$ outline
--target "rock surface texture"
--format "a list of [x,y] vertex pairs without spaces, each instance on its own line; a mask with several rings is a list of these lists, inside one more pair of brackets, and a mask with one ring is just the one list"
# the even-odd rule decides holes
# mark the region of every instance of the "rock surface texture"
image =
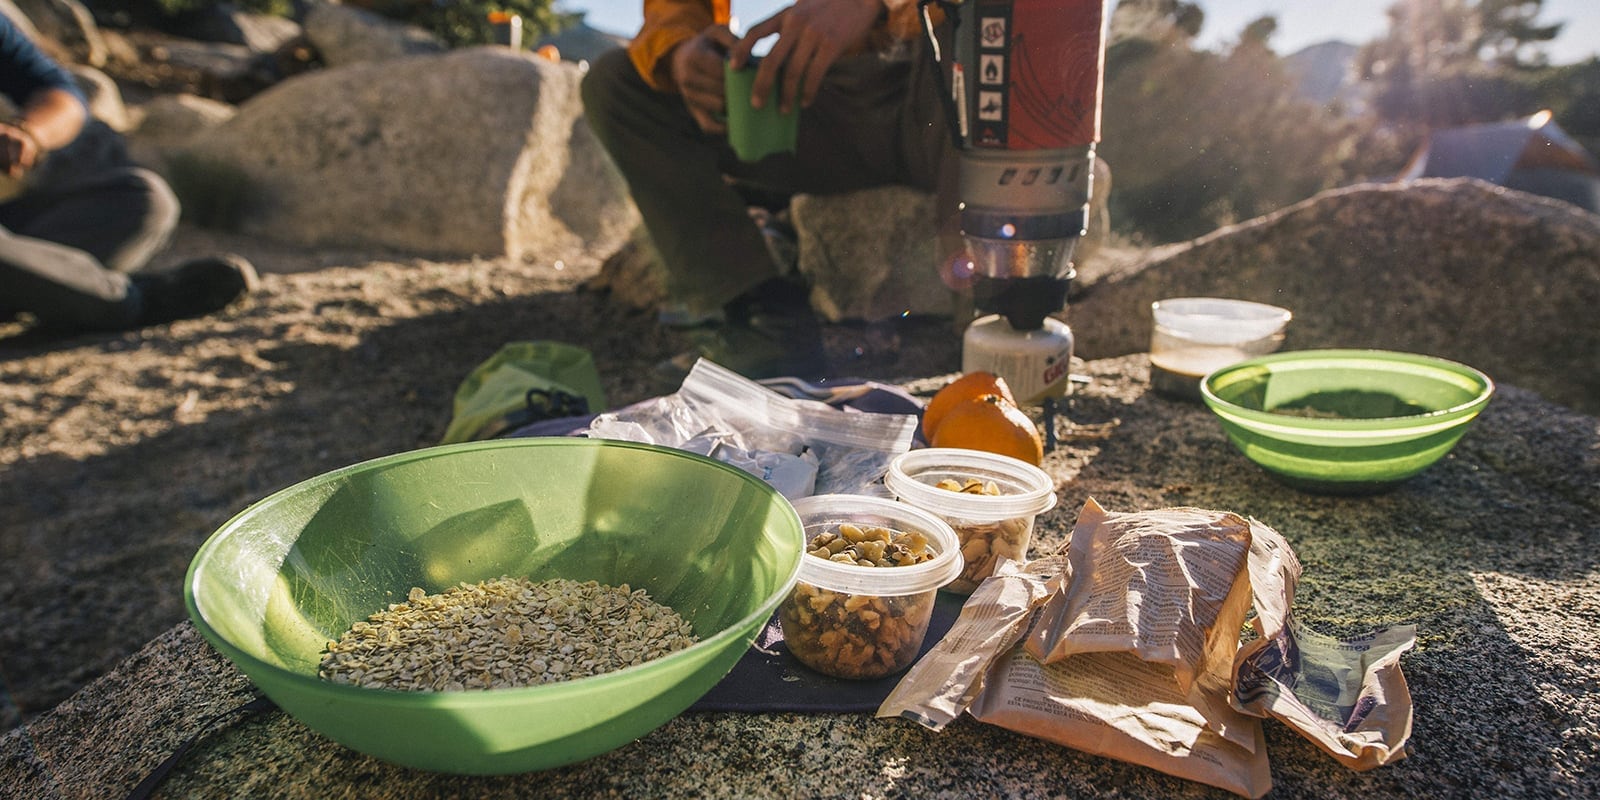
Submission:
[[831,322],[847,319],[879,320],[903,313],[951,316],[956,302],[955,293],[940,280],[936,268],[935,237],[937,230],[934,196],[914,189],[890,186],[832,196],[796,195],[790,206],[799,246],[798,270],[812,284],[812,305]]
[[[1277,721],[1264,724],[1275,800],[1493,797],[1513,800],[1600,795],[1600,711],[1592,692],[1600,673],[1600,527],[1600,465],[1596,421],[1508,385],[1448,458],[1388,494],[1359,498],[1306,495],[1277,483],[1233,450],[1208,411],[1149,393],[1144,355],[1083,364],[1092,381],[1075,395],[1059,448],[1044,459],[1061,502],[1038,520],[1030,553],[1036,556],[1062,546],[1086,498],[1118,511],[1186,505],[1248,514],[1283,534],[1304,566],[1293,609],[1302,625],[1345,637],[1390,624],[1415,624],[1418,644],[1401,661],[1416,708],[1408,758],[1367,772],[1350,771]],[[120,797],[190,738],[205,734],[160,787],[162,797],[208,796],[224,786],[232,793],[281,797],[880,797],[1062,797],[1225,798],[1231,794],[962,718],[940,733],[865,713],[686,713],[619,750],[570,766],[524,775],[469,777],[434,774],[391,766],[333,743],[279,711],[205,726],[205,720],[249,700],[250,685],[185,622],[169,628],[114,669],[53,710],[0,738],[0,783],[27,797]]]
[[[798,270],[813,285],[812,304],[829,321],[862,320],[872,322],[904,313],[948,317],[971,311],[970,297],[961,292],[961,281],[950,276],[950,256],[960,248],[957,240],[941,241],[937,196],[904,186],[886,186],[833,195],[795,195],[790,207],[799,242]],[[1074,260],[1080,264],[1092,263],[1111,232],[1106,197],[1111,190],[1112,169],[1103,159],[1094,164],[1094,193],[1085,234],[1076,245]]]
[[1151,324],[1150,302],[1169,297],[1218,295],[1288,307],[1293,313],[1284,349],[1343,347],[1401,350],[1440,356],[1474,366],[1494,378],[1540,392],[1549,399],[1592,414],[1600,412],[1600,327],[1591,322],[1600,303],[1600,217],[1571,205],[1465,178],[1400,184],[1368,184],[1325,193],[1282,210],[1181,245],[1158,248],[1137,263],[1082,287],[1068,314],[1079,356],[1099,358],[1148,350]]

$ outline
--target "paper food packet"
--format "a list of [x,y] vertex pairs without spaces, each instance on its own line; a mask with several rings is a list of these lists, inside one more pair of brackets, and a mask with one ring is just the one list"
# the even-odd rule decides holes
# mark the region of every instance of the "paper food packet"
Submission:
[[940,730],[963,713],[983,690],[994,663],[1007,656],[1029,630],[1033,618],[1066,577],[1067,563],[1064,556],[1053,556],[1031,562],[1026,566],[1002,557],[997,559],[994,573],[979,586],[964,604],[960,615],[945,636],[910,669],[876,712],[878,717],[905,717],[934,730]]
[[1348,768],[1364,771],[1405,758],[1412,725],[1412,703],[1398,658],[1415,644],[1415,626],[1394,626],[1359,637],[1340,639],[1305,630],[1291,620],[1280,637],[1253,642],[1240,662],[1236,683],[1235,699],[1242,710],[1277,719],[1290,726]]
[[1284,538],[1252,518],[1253,537],[1249,566],[1255,612],[1251,623],[1257,638],[1241,646],[1235,660],[1231,701],[1237,709],[1253,715],[1279,719],[1350,769],[1364,771],[1405,758],[1412,727],[1413,705],[1398,659],[1415,645],[1415,626],[1405,625],[1379,629],[1364,635],[1341,639],[1306,630],[1293,619],[1290,609],[1301,566]]
[[[936,731],[965,711],[974,718],[1088,752],[1139,764],[1255,798],[1272,788],[1260,717],[1270,715],[1334,743],[1323,748],[1350,764],[1391,760],[1409,732],[1410,703],[1403,686],[1384,681],[1369,691],[1370,672],[1346,667],[1336,693],[1329,684],[1319,693],[1325,714],[1346,700],[1360,717],[1355,735],[1343,733],[1345,723],[1321,718],[1295,698],[1327,653],[1297,648],[1289,608],[1301,567],[1280,535],[1261,523],[1224,512],[1187,508],[1114,515],[1089,500],[1063,553],[1024,566],[1006,562],[970,596],[951,632],[908,672],[879,709],[878,716],[910,718]],[[1240,632],[1251,605],[1257,638],[1249,649],[1239,647]],[[1235,674],[1249,677],[1249,702],[1234,697]],[[1382,730],[1382,747],[1371,746],[1372,734]],[[1394,647],[1384,646],[1381,654],[1398,657]],[[1278,657],[1294,650],[1300,661]]]
[[[1044,615],[1025,642],[1029,654],[1042,663],[1057,663],[1079,653],[1125,653],[1167,670],[1160,683],[1175,685],[1177,691],[1215,733],[1253,753],[1258,724],[1229,705],[1228,698],[1239,634],[1251,602],[1251,584],[1245,566],[1252,538],[1249,522],[1233,514],[1179,508],[1113,516],[1091,500],[1081,512],[1068,546],[1073,578],[1066,592],[1050,597]],[[1148,689],[1166,693],[1166,685]]]

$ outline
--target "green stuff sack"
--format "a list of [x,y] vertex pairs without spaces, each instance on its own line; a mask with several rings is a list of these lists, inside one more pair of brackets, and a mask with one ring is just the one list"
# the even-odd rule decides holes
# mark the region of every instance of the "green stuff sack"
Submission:
[[585,349],[556,342],[510,342],[471,372],[461,384],[454,398],[452,419],[440,443],[445,444],[493,438],[511,429],[539,420],[598,412],[606,407],[598,373],[590,353]]

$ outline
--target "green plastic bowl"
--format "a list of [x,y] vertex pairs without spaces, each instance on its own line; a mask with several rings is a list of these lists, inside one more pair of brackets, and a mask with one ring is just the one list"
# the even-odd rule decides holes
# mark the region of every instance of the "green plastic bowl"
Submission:
[[1290,486],[1316,492],[1353,494],[1383,491],[1423,471],[1451,450],[1494,393],[1494,382],[1480,371],[1461,364],[1428,356],[1376,350],[1309,350],[1268,355],[1214,370],[1200,384],[1204,401],[1217,416],[1230,440],[1244,455]]
[[[503,774],[550,768],[610,751],[656,729],[696,701],[730,671],[798,578],[804,528],[792,506],[768,485],[742,470],[686,452],[634,443],[576,438],[502,440],[438,447],[376,459],[322,475],[273,494],[234,517],[204,543],[189,566],[184,591],[189,615],[206,639],[284,710],[309,727],[355,750],[405,766],[450,773]],[[690,621],[700,642],[654,661],[594,677],[525,688],[429,693],[335,685],[316,676],[321,653],[353,623],[404,598],[413,586],[430,592],[507,575],[539,580],[558,577],[640,587]]]

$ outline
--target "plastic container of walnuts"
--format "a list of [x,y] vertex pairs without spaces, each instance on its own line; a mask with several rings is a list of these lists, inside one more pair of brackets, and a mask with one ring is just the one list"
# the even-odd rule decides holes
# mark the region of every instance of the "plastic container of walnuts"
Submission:
[[1038,467],[1008,456],[960,448],[925,448],[906,452],[893,460],[885,477],[885,486],[901,501],[937,515],[953,528],[959,540],[964,564],[963,571],[944,589],[957,594],[970,594],[983,580],[992,575],[999,557],[1025,563],[1036,516],[1054,507],[1057,499],[1052,478]]
[[805,665],[821,673],[848,679],[873,679],[904,670],[916,659],[928,629],[937,591],[961,572],[961,556],[955,532],[939,516],[887,498],[838,494],[805,497],[793,503],[805,528],[807,554],[802,557],[796,586],[777,610],[788,650]]

